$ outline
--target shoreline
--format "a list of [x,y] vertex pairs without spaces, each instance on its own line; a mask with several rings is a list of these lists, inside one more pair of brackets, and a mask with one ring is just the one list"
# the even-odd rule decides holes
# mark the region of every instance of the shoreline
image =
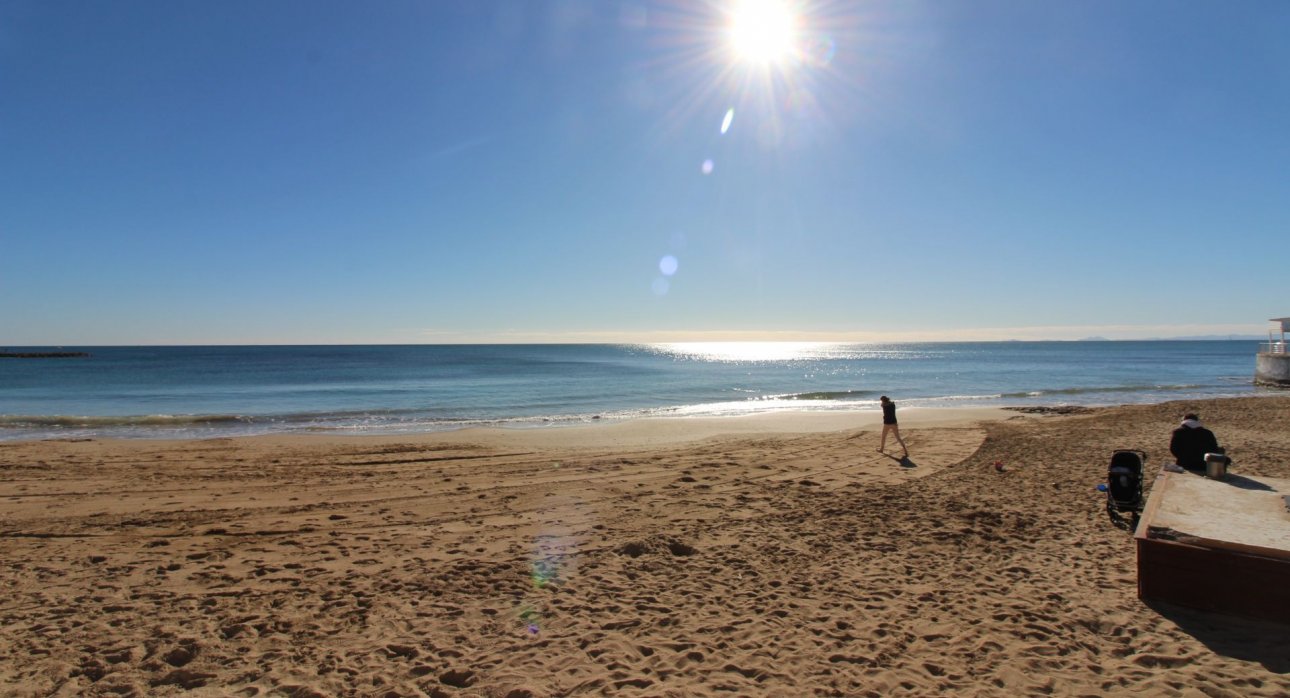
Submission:
[[[645,417],[620,421],[540,427],[472,427],[445,431],[387,434],[269,434],[225,438],[308,443],[314,442],[343,443],[352,440],[367,444],[391,442],[429,444],[485,443],[534,448],[609,448],[627,446],[671,446],[706,440],[755,436],[787,436],[881,429],[881,412],[876,410],[850,411],[782,411],[723,417]],[[900,411],[901,428],[965,426],[985,421],[1006,419],[1014,415],[1001,408],[907,408]]]
[[[453,441],[479,437],[551,445],[567,440],[589,445],[627,442],[658,443],[682,442],[730,434],[734,435],[764,432],[781,433],[810,433],[870,427],[881,423],[881,411],[865,407],[852,409],[777,409],[738,415],[649,415],[624,418],[607,418],[565,423],[531,424],[520,426],[494,425],[408,431],[375,429],[371,431],[327,430],[288,430],[259,433],[223,433],[217,428],[200,435],[125,435],[69,430],[73,433],[58,433],[30,438],[0,439],[0,444],[66,440],[179,442],[218,439],[362,439],[429,440],[442,439]],[[1009,408],[1000,406],[978,407],[917,407],[901,407],[900,417],[929,425],[964,423],[982,419],[1003,418]]]
[[[421,430],[375,429],[368,431],[344,428],[311,430],[303,429],[245,433],[214,428],[205,433],[194,435],[151,433],[144,435],[79,431],[69,427],[69,433],[56,432],[39,436],[6,438],[0,429],[0,444],[69,440],[162,442],[167,443],[221,439],[307,439],[336,440],[361,439],[462,441],[471,437],[548,446],[570,441],[591,446],[677,443],[727,435],[810,433],[881,427],[881,411],[868,406],[851,409],[769,409],[765,411],[731,415],[678,415],[668,414],[517,425],[497,424]],[[1110,409],[1182,403],[1274,398],[1290,395],[1290,391],[1268,389],[1247,395],[1219,397],[1179,397],[1153,402],[1088,405],[1054,404],[1050,405],[900,406],[899,413],[903,429],[1006,419],[1019,416],[1044,417],[1083,414]],[[74,420],[78,417],[31,417],[35,419]],[[139,419],[165,419],[157,416]],[[201,416],[182,418],[200,420]]]

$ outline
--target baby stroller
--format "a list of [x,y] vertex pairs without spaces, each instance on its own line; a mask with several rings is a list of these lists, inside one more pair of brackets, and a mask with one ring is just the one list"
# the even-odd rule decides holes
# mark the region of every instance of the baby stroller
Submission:
[[1109,466],[1106,489],[1107,498],[1106,509],[1113,525],[1131,531],[1135,531],[1144,507],[1143,488],[1144,465],[1148,456],[1141,450],[1114,450]]

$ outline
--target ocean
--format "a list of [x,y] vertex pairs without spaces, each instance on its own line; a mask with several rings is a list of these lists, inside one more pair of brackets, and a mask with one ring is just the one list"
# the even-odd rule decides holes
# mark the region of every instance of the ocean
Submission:
[[[658,416],[730,416],[777,410],[876,410],[879,395],[888,395],[902,406],[1016,406],[1105,405],[1250,395],[1266,391],[1252,385],[1257,341],[1118,341],[864,344],[797,343],[725,343],[621,345],[214,346],[206,347],[61,347],[56,350],[88,352],[81,358],[0,358],[0,440],[85,437],[192,438],[273,433],[409,433],[484,426],[541,428]],[[55,348],[22,347],[10,351],[50,351]]]

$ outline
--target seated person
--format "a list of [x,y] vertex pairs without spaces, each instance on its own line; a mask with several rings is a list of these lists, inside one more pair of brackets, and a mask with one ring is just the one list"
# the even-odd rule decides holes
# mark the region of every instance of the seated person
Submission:
[[1169,450],[1175,458],[1177,464],[1189,470],[1203,472],[1206,466],[1204,457],[1206,453],[1222,453],[1215,436],[1212,432],[1200,424],[1198,416],[1193,413],[1188,413],[1179,427],[1173,431]]

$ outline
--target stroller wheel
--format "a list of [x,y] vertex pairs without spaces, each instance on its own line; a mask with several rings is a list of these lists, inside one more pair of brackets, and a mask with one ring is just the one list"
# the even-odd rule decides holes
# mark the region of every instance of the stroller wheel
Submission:
[[1126,519],[1124,515],[1113,506],[1108,504],[1107,511],[1110,521],[1116,527],[1131,532],[1135,531],[1137,526],[1139,515],[1136,511],[1132,513],[1132,522]]
[[1124,528],[1125,523],[1120,515],[1115,509],[1108,507],[1107,512],[1112,525],[1118,528]]

